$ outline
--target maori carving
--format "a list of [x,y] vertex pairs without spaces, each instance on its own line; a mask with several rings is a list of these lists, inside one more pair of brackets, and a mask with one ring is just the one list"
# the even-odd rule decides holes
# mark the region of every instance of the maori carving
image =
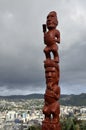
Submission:
[[59,30],[56,29],[57,24],[58,26],[58,21],[56,12],[54,11],[53,11],[49,13],[47,17],[46,24],[43,24],[44,40],[44,44],[46,45],[44,49],[45,56],[46,58],[44,62],[45,75],[46,83],[46,88],[44,96],[45,103],[43,109],[43,114],[45,115],[44,119],[42,123],[42,130],[61,130],[60,121],[59,123],[60,106],[59,102],[60,94],[59,80],[60,76],[59,63],[58,46],[57,43],[60,43],[60,34]]
[[[52,52],[54,56],[54,60],[57,62],[59,62],[58,47],[56,43],[60,43],[60,34],[59,30],[56,29],[56,27],[58,24],[57,16],[55,11],[53,11],[48,14],[46,24],[43,25],[44,38],[44,42],[46,45],[46,47],[44,49],[45,57],[46,55],[46,60],[48,59],[52,59],[51,58],[50,52]],[[46,25],[48,30],[47,32],[46,30]]]

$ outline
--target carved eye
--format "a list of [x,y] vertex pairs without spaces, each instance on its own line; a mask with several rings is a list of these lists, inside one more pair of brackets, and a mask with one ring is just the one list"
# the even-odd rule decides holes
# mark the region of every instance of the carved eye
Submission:
[[55,15],[51,15],[47,16],[47,19],[55,17],[53,16]]
[[51,15],[51,17],[54,17],[54,15]]

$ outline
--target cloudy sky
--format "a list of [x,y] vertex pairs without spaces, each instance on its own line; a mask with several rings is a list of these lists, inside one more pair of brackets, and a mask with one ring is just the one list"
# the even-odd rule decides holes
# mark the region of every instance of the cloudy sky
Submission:
[[49,12],[53,10],[57,12],[59,24],[57,28],[60,30],[61,36],[61,44],[59,45],[60,65],[60,70],[61,74],[60,81],[61,93],[64,94],[75,94],[86,93],[86,37],[86,1],[84,0],[28,0],[0,0],[0,95],[24,94],[39,93],[44,93],[46,87],[44,73],[43,62],[45,58],[43,51],[43,49],[45,46],[43,40],[42,23],[43,25],[46,21],[46,17]]

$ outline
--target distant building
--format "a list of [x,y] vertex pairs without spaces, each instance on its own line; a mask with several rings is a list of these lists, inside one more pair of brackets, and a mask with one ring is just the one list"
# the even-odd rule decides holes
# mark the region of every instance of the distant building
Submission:
[[17,115],[19,114],[14,111],[8,111],[8,113],[6,115],[6,121],[14,121],[17,117]]

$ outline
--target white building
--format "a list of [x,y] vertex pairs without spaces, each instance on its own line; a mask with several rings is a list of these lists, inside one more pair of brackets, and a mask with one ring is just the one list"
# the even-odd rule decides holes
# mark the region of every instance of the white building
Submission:
[[6,121],[14,121],[17,117],[18,115],[19,114],[14,111],[8,111],[8,113],[6,115]]

